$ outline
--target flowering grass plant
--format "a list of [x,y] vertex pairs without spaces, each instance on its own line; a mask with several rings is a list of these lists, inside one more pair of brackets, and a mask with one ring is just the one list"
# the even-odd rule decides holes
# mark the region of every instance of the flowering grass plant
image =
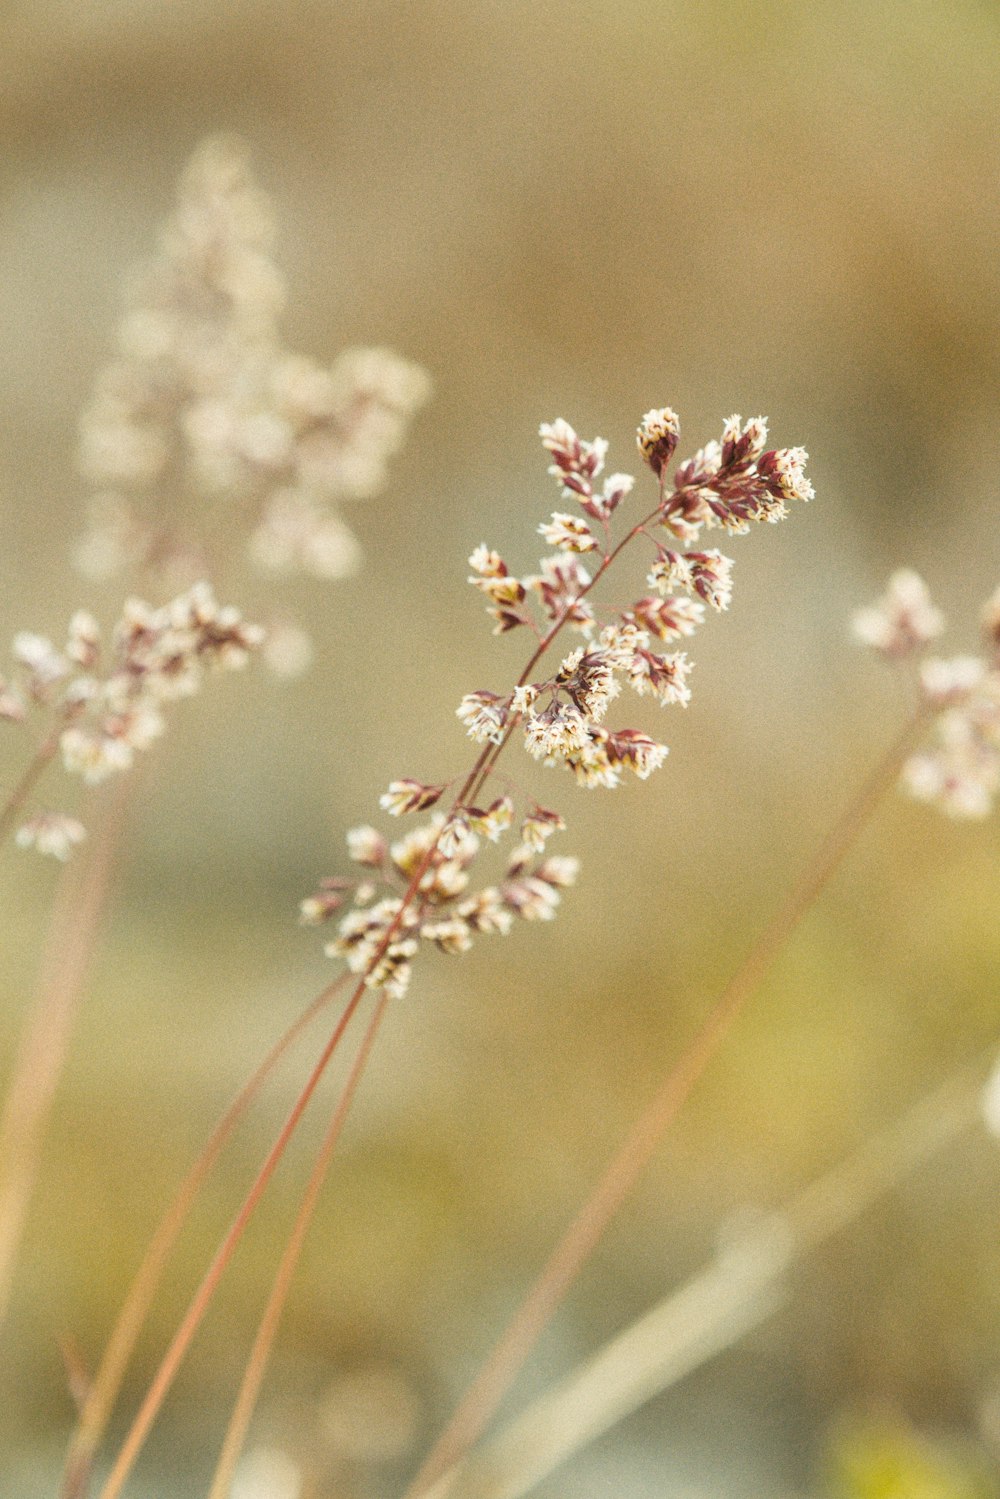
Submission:
[[[473,585],[486,596],[496,634],[525,627],[534,642],[527,664],[508,693],[479,690],[466,695],[456,713],[480,750],[461,784],[430,784],[408,777],[394,781],[380,799],[383,811],[399,817],[448,805],[395,843],[367,824],[348,833],[348,852],[361,871],[357,878],[331,877],[302,904],[302,919],[311,924],[337,919],[337,933],[326,949],[358,979],[343,1013],[177,1331],[101,1490],[101,1499],[121,1493],[216,1286],[304,1110],[367,989],[379,995],[318,1156],[255,1340],[211,1490],[212,1499],[227,1495],[304,1236],[353,1097],[390,1001],[405,994],[419,949],[429,944],[454,955],[467,950],[477,934],[505,934],[517,920],[550,919],[577,870],[576,859],[547,853],[548,838],[564,826],[562,815],[530,799],[518,806],[509,789],[492,796],[498,761],[518,730],[530,755],[550,767],[564,767],[583,787],[613,789],[627,772],[645,780],[665,759],[667,748],[637,728],[608,729],[603,719],[624,684],[666,706],[687,704],[689,663],[685,652],[662,654],[651,646],[689,638],[704,619],[706,605],[721,611],[730,603],[732,562],[716,550],[694,549],[705,528],[744,534],[755,521],[775,522],[787,514],[787,502],[811,498],[802,449],[767,449],[764,421],[727,421],[721,441],[709,444],[667,478],[680,430],[676,415],[667,408],[648,412],[638,428],[638,445],[655,482],[655,503],[615,541],[611,520],[634,485],[631,477],[613,473],[598,487],[606,452],[604,440],[583,441],[564,420],[543,426],[540,433],[564,500],[573,499],[588,519],[559,512],[539,530],[557,550],[542,558],[539,573],[516,579],[500,556],[483,544],[470,558]],[[632,546],[646,548],[646,593],[625,609],[602,607],[595,589],[613,564]],[[499,880],[471,889],[471,868],[483,847],[510,833],[516,837]],[[104,1416],[87,1424],[86,1446],[70,1453],[66,1494],[81,1492],[79,1478]],[[548,675],[539,669],[564,628],[583,639]],[[591,550],[598,556],[592,573],[578,559]]]
[[[333,1058],[360,1031],[257,1326],[208,1495],[228,1499],[303,1245],[349,1112],[392,1006],[404,1001],[423,953],[465,954],[476,941],[555,917],[581,866],[560,844],[574,787],[602,794],[663,768],[669,746],[631,715],[691,704],[695,635],[732,604],[734,560],[717,547],[813,498],[803,448],[770,448],[765,420],[730,417],[718,438],[678,463],[679,418],[666,406],[646,412],[636,430],[643,477],[606,470],[608,444],[557,419],[539,429],[559,507],[536,525],[545,552],[527,572],[484,542],[469,557],[469,578],[496,635],[523,634],[526,662],[516,679],[472,687],[460,698],[451,727],[473,744],[465,774],[428,781],[405,765],[377,799],[380,814],[346,832],[349,872],[334,872],[300,903],[300,922],[320,929],[337,971],[239,1090],[165,1213],[95,1368],[84,1381],[60,1499],[119,1499],[233,1255]],[[36,633],[19,632],[0,689],[0,720],[34,740],[26,771],[0,802],[0,835],[65,862],[86,836],[85,818],[28,804],[52,761],[91,787],[129,770],[163,733],[172,702],[195,694],[213,672],[244,666],[258,652],[279,672],[304,668],[311,652],[306,634],[265,596],[252,624],[214,595],[219,576],[233,568],[233,538],[270,587],[283,572],[342,578],[361,560],[340,506],[375,492],[428,385],[420,370],[382,349],[349,351],[327,369],[285,349],[278,333],[284,286],[271,258],[271,214],[233,143],[211,142],[194,157],[157,256],[137,275],[115,350],[81,422],[81,468],[93,492],[75,562],[93,579],[140,578],[159,605],[129,595],[107,634],[88,611],[73,614],[64,647]],[[855,635],[913,676],[914,707],[881,760],[848,803],[661,1084],[559,1242],[408,1488],[406,1497],[492,1494],[490,1474],[475,1468],[475,1447],[537,1339],[719,1047],[882,798],[900,776],[909,793],[959,818],[986,816],[1000,790],[1000,593],[984,605],[980,656],[930,656],[945,622],[916,573],[899,571],[879,602],[854,616]],[[170,1253],[216,1160],[282,1056],[338,997],[343,1006],[189,1303],[98,1486],[97,1462],[123,1379]],[[0,1308],[6,1297],[43,1128],[120,840],[107,804],[93,812],[100,854],[51,941],[70,955],[43,986],[0,1128]],[[542,799],[523,788],[510,745],[553,776]],[[816,1241],[832,1221],[810,1200],[800,1214]],[[769,1259],[753,1294],[768,1292],[775,1270]],[[722,1275],[710,1283],[728,1297],[734,1282]],[[902,1170],[906,1152],[894,1142],[889,1154]],[[523,1493],[510,1477],[495,1493]],[[739,1299],[726,1305],[741,1327]]]

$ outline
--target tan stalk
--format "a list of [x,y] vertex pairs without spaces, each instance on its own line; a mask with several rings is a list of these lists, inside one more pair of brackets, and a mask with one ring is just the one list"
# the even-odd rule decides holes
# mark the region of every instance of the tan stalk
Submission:
[[9,1303],[15,1265],[37,1171],[42,1139],[67,1050],[72,1027],[83,994],[126,822],[126,798],[118,788],[87,857],[63,873],[50,922],[35,1000],[26,1022],[0,1125],[0,1324],[4,1319]]
[[[332,1035],[300,1094],[202,1281],[150,1385],[100,1495],[100,1499],[116,1499],[133,1468],[190,1343],[207,1310],[230,1259],[272,1175],[294,1133],[300,1119],[367,987],[364,974],[358,983]],[[393,922],[388,926],[369,965],[369,972],[385,953],[432,860],[437,844],[435,839],[415,869]],[[492,746],[486,746],[477,759],[454,803],[459,805],[479,774]]]
[[475,1444],[566,1292],[650,1160],[660,1140],[791,935],[810,908],[897,777],[900,766],[926,727],[928,710],[918,708],[819,847],[817,853],[713,1007],[699,1032],[667,1075],[591,1194],[550,1256],[528,1294],[506,1328],[407,1491],[405,1499],[421,1496]]
[[743,1337],[785,1302],[783,1280],[791,1263],[857,1219],[870,1205],[981,1120],[982,1058],[918,1102],[910,1111],[804,1190],[785,1210],[768,1214],[744,1240],[719,1252],[714,1263],[659,1303],[531,1405],[482,1448],[474,1450],[426,1491],[425,1499],[520,1499],[565,1461],[654,1397]]
[[54,732],[39,746],[24,772],[0,810],[0,845],[4,842],[12,830],[28,797],[43,773],[54,757],[59,747],[59,732]]

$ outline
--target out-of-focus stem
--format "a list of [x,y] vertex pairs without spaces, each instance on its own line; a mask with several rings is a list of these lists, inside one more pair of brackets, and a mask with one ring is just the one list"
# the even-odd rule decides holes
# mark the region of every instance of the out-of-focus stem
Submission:
[[4,1320],[9,1300],[15,1264],[34,1183],[45,1126],[66,1055],[71,1029],[83,994],[126,822],[128,785],[122,781],[87,854],[63,873],[51,918],[34,1004],[27,1018],[0,1126],[0,1322]]
[[818,851],[711,1010],[698,1033],[668,1073],[595,1188],[551,1254],[533,1286],[498,1341],[407,1491],[406,1499],[423,1495],[445,1471],[452,1467],[478,1439],[565,1294],[651,1158],[659,1142],[789,938],[813,904],[898,775],[900,767],[927,725],[927,711],[915,712],[821,844]]
[[55,755],[59,745],[59,732],[54,732],[39,746],[21,777],[0,809],[0,845],[4,842],[12,830],[30,793]]
[[636,1409],[742,1338],[785,1301],[782,1282],[788,1267],[810,1249],[855,1221],[870,1205],[934,1155],[955,1141],[978,1121],[984,1068],[982,1059],[950,1079],[844,1161],[806,1188],[785,1210],[767,1215],[745,1240],[720,1254],[716,1261],[609,1342],[569,1376],[539,1398],[482,1448],[475,1449],[427,1490],[425,1499],[519,1499],[569,1458]]

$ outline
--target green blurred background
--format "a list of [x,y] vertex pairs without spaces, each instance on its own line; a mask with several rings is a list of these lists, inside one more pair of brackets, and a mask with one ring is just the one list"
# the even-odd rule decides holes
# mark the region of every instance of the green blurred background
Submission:
[[[527,571],[539,555],[535,527],[557,503],[535,430],[556,415],[611,440],[611,468],[635,469],[633,426],[650,405],[675,406],[693,450],[733,411],[768,414],[775,443],[807,445],[818,498],[781,527],[737,540],[734,608],[698,636],[692,708],[643,722],[671,742],[668,766],[648,783],[588,794],[524,761],[515,771],[564,811],[584,875],[556,923],[422,965],[408,999],[394,1006],[306,1252],[252,1440],[290,1455],[314,1496],[396,1493],[549,1246],[899,717],[895,683],[849,642],[845,620],[897,564],[916,566],[953,622],[952,647],[973,647],[978,607],[1000,577],[997,489],[1000,8],[991,0],[915,3],[390,3],[38,1],[5,7],[0,67],[0,349],[0,578],[5,628],[60,632],[79,603],[113,617],[115,593],[76,580],[66,554],[83,514],[73,455],[77,414],[109,349],[124,277],[172,207],[176,177],[201,137],[223,129],[245,136],[282,225],[278,258],[289,279],[288,344],[323,360],[350,343],[386,343],[426,366],[437,388],[380,498],[350,511],[367,556],[357,580],[284,590],[319,646],[310,676],[282,686],[257,669],[186,705],[146,769],[129,851],[53,1120],[0,1372],[0,1492],[49,1495],[72,1415],[57,1340],[71,1333],[94,1359],[161,1207],[230,1093],[331,971],[316,935],[295,926],[296,900],[343,866],[342,839],[395,774],[443,780],[469,759],[453,710],[463,692],[516,677],[524,643],[494,639],[465,580],[468,551],[485,539]],[[771,977],[573,1294],[519,1389],[539,1388],[703,1263],[734,1213],[777,1206],[1000,1033],[997,822],[957,827],[902,799],[887,804]],[[763,1329],[613,1432],[538,1491],[544,1495],[821,1495],[860,1485],[837,1434],[868,1418],[959,1447],[988,1468],[1000,1455],[1000,1164],[993,1141],[972,1132],[794,1270],[791,1300]],[[320,1107],[291,1152],[166,1409],[132,1492],[164,1499],[202,1492],[267,1283],[322,1126]],[[206,1192],[162,1293],[124,1405],[132,1408],[203,1264],[303,1075],[314,1041],[284,1068]],[[10,1059],[31,989],[54,877],[39,859],[8,851],[1,868],[3,1056]],[[912,1479],[885,1495],[947,1494]]]

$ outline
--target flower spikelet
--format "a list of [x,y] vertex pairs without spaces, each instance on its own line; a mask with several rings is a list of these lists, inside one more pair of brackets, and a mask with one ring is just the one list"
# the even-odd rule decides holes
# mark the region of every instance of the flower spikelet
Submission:
[[538,853],[542,853],[548,840],[554,832],[565,829],[565,822],[559,813],[541,807],[536,804],[527,815],[521,825],[520,834],[522,842],[529,850]]
[[484,810],[468,807],[465,814],[472,829],[486,837],[490,842],[496,842],[511,825],[514,812],[514,804],[509,796],[504,796],[497,799]]
[[687,706],[691,697],[691,691],[686,682],[693,664],[684,652],[662,656],[649,650],[641,649],[634,653],[629,668],[629,684],[640,696],[653,695],[663,704]]
[[617,474],[610,476],[599,493],[595,488],[594,481],[602,472],[608,446],[606,439],[596,437],[590,442],[583,441],[566,421],[559,419],[550,424],[542,424],[539,431],[544,446],[555,459],[548,471],[562,483],[564,496],[576,499],[588,515],[605,522],[629,492],[632,482],[629,476]]
[[669,463],[676,448],[680,433],[679,417],[667,407],[648,411],[642,419],[637,430],[637,445],[644,460],[659,478]]
[[455,714],[466,727],[469,737],[480,743],[492,742],[500,743],[507,718],[507,708],[508,700],[485,690],[465,694]]
[[[922,657],[917,677],[925,712],[933,719],[932,742],[908,758],[902,772],[902,785],[916,799],[935,805],[946,814],[959,819],[981,819],[990,813],[1000,789],[1000,663],[994,634],[998,624],[1000,591],[989,599],[981,614],[986,656]],[[856,612],[851,622],[856,636],[888,658],[901,662],[921,652],[944,628],[944,617],[931,601],[924,581],[910,569],[895,571],[881,600],[874,606]]]
[[548,545],[570,552],[584,553],[597,550],[597,541],[584,521],[577,517],[559,512],[554,512],[550,522],[541,524],[538,529]]
[[525,722],[525,744],[530,754],[537,759],[554,761],[559,758],[568,756],[585,748],[589,741],[588,726],[584,714],[575,706],[554,701],[548,708],[539,713],[531,713]]
[[729,607],[732,591],[731,573],[733,561],[714,550],[687,552],[684,558],[690,579],[690,586],[697,595],[715,611],[724,611]]
[[815,492],[805,476],[806,452],[801,448],[766,450],[767,428],[764,418],[753,418],[744,424],[737,415],[726,421],[721,442],[710,442],[674,472],[674,492],[665,498],[661,512],[662,524],[686,541],[694,540],[703,525],[718,526],[736,535],[747,531],[754,522],[775,522],[786,516],[788,501],[808,501]]
[[404,778],[390,783],[387,790],[379,799],[379,806],[393,816],[424,810],[436,804],[445,790],[444,786],[427,785],[412,779]]
[[586,633],[593,627],[594,617],[591,605],[581,596],[591,582],[590,574],[573,555],[556,554],[540,560],[541,573],[525,580],[526,584],[538,594],[543,611],[549,620],[564,619],[567,624]]
[[348,830],[346,840],[349,857],[353,862],[378,869],[384,863],[388,850],[386,841],[376,829],[368,825],[363,825]]
[[664,641],[691,636],[704,620],[704,605],[699,601],[681,597],[669,597],[662,599],[647,597],[637,600],[629,612],[641,626]]
[[64,862],[68,860],[74,848],[86,838],[85,827],[76,819],[57,812],[38,812],[31,817],[16,831],[15,842],[19,848],[34,848],[40,853]]
[[921,577],[911,569],[900,569],[891,575],[884,595],[876,604],[856,611],[852,619],[852,627],[856,637],[886,657],[900,659],[921,649],[942,633],[945,627],[944,615],[932,603],[927,586]]
[[[59,651],[44,637],[25,631],[14,639],[15,678],[0,685],[4,717],[25,719],[31,706],[55,715],[63,765],[92,785],[131,767],[136,753],[148,749],[164,731],[166,704],[199,691],[208,673],[242,668],[263,643],[263,630],[243,620],[237,609],[219,606],[207,584],[198,584],[158,609],[140,599],[128,599],[106,645],[96,619],[80,610],[71,618],[65,651]],[[21,845],[40,848],[49,824],[42,824],[39,836],[26,836]]]

